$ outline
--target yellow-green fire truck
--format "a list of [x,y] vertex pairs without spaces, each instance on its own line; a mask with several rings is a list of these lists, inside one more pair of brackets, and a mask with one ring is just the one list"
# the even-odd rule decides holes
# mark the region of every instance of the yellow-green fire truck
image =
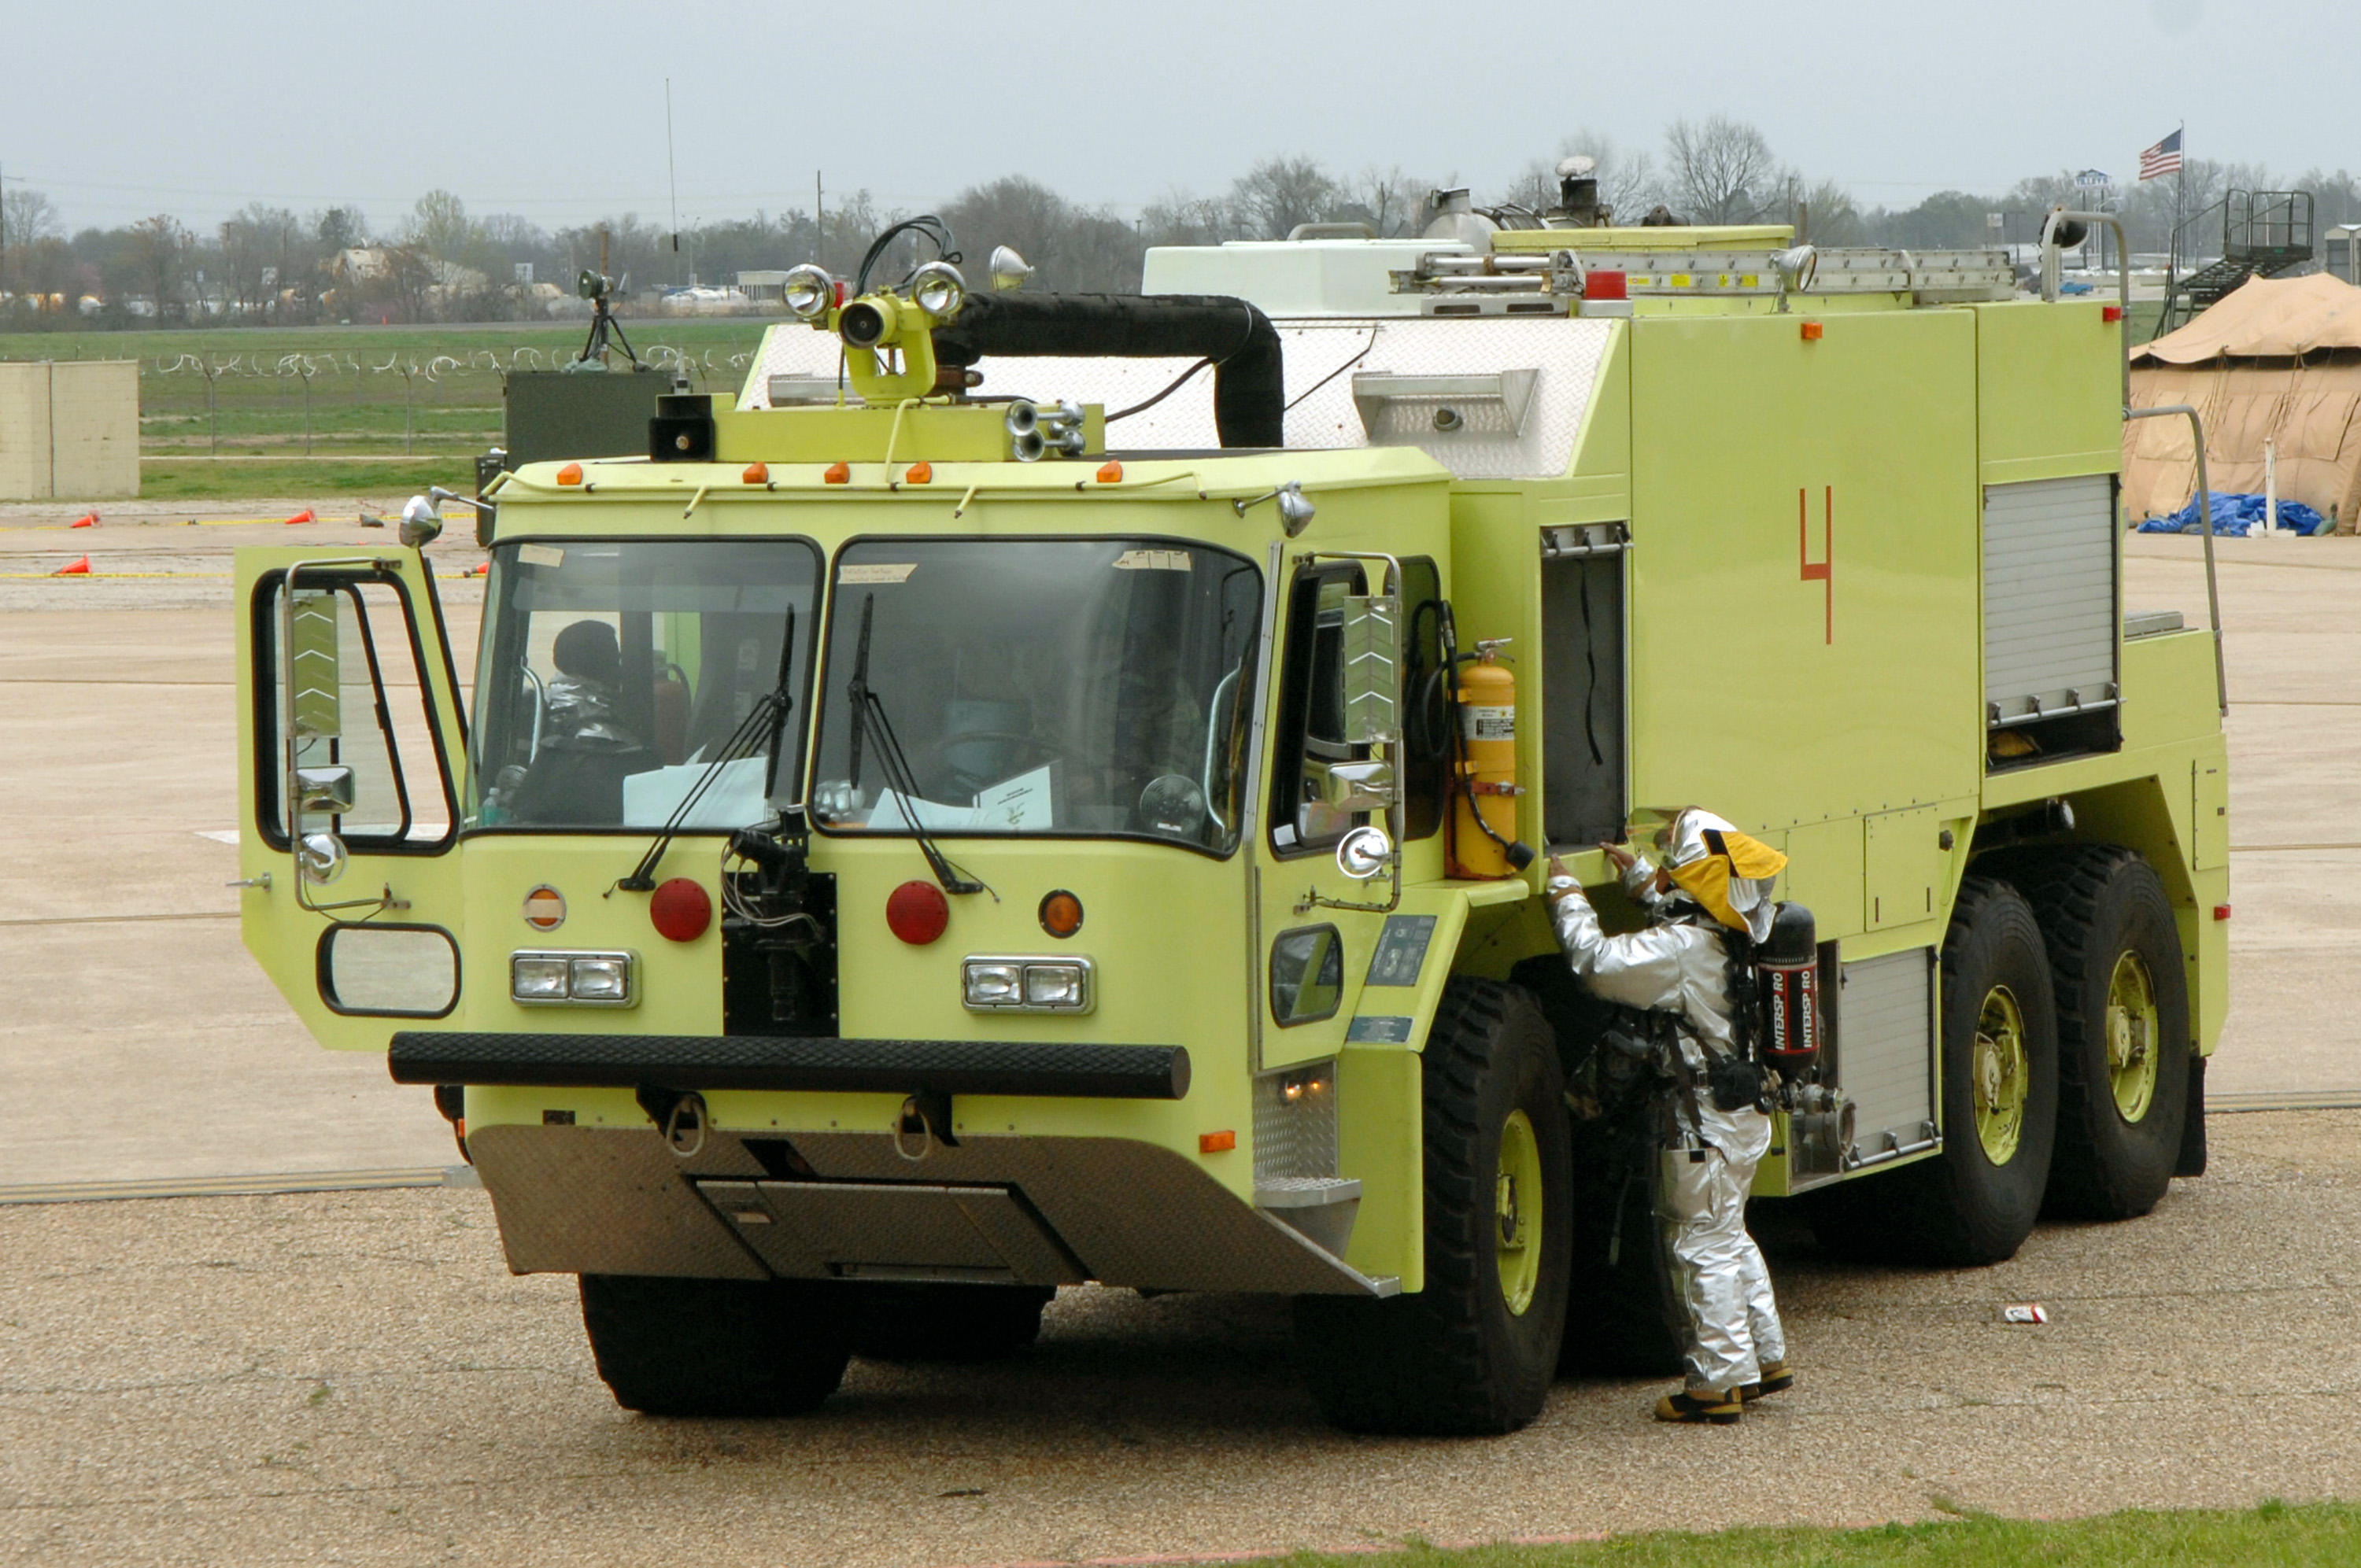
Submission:
[[1829,1248],[1972,1265],[2009,1256],[2043,1211],[2125,1219],[2202,1167],[2202,1067],[2225,1010],[2226,817],[2217,632],[2122,603],[2122,324],[2107,304],[2019,298],[2005,254],[1813,250],[1783,228],[1615,228],[1457,203],[1421,239],[1330,236],[1151,252],[1140,297],[975,290],[940,263],[887,282],[802,271],[739,397],[664,399],[645,456],[526,465],[489,492],[489,574],[472,685],[462,684],[415,515],[403,546],[239,554],[244,938],[324,1047],[386,1053],[398,1080],[431,1086],[490,1195],[511,1269],[577,1274],[598,1367],[623,1405],[653,1413],[783,1413],[824,1400],[854,1354],[968,1357],[1028,1344],[1060,1284],[1292,1297],[1303,1370],[1330,1417],[1358,1430],[1492,1433],[1529,1420],[1561,1368],[1672,1371],[1681,1346],[1677,1286],[1653,1220],[1654,1137],[1551,938],[1534,851],[1564,856],[1612,922],[1638,923],[1597,844],[1698,803],[1787,854],[1778,894],[1817,918],[1823,1048],[1790,1073],[1757,1196],[1797,1201]]

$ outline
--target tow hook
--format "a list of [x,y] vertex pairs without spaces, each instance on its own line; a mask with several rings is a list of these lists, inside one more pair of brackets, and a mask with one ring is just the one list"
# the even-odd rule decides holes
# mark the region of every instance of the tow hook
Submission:
[[702,1095],[695,1091],[676,1091],[642,1084],[635,1092],[635,1100],[660,1129],[665,1144],[676,1157],[685,1159],[695,1157],[704,1147],[709,1114]]
[[[922,1091],[906,1097],[894,1123],[894,1147],[900,1157],[914,1163],[923,1160],[934,1146],[958,1147],[952,1130],[950,1096],[942,1091]],[[906,1143],[906,1138],[917,1136],[916,1153]]]

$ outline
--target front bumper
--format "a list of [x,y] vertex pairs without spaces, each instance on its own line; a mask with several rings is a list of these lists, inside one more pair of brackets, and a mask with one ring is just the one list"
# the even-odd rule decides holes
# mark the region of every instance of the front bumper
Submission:
[[734,1090],[1165,1100],[1185,1099],[1191,1077],[1188,1051],[1182,1047],[960,1040],[889,1040],[737,1036],[665,1036],[403,1031],[392,1036],[388,1066],[397,1083],[651,1089],[682,1092]]
[[690,1277],[934,1280],[1051,1285],[1089,1281],[1151,1288],[1385,1296],[1400,1288],[1396,1278],[1367,1277],[1272,1212],[1242,1201],[1189,1159],[1148,1142],[1115,1137],[973,1135],[911,1159],[886,1132],[796,1132],[790,1140],[711,1128],[693,1154],[677,1154],[655,1130],[497,1124],[468,1133],[468,1146],[497,1213],[511,1270]]

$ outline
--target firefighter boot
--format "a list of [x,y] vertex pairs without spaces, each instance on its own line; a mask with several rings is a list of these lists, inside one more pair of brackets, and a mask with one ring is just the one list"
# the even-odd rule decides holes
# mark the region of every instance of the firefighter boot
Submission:
[[1784,1392],[1795,1385],[1795,1373],[1785,1361],[1780,1360],[1762,1364],[1759,1381],[1743,1385],[1737,1390],[1741,1401],[1751,1402],[1768,1395]]
[[1677,1391],[1662,1398],[1653,1408],[1654,1418],[1661,1421],[1687,1424],[1705,1423],[1726,1425],[1738,1423],[1742,1418],[1743,1408],[1739,1390],[1733,1388],[1726,1393]]

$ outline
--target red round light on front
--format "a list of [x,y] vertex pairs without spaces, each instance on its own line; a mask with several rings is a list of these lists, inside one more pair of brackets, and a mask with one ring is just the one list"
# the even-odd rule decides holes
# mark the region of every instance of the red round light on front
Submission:
[[922,946],[931,943],[941,936],[948,927],[949,905],[941,889],[934,883],[913,880],[901,884],[889,895],[886,905],[886,921],[893,934],[906,943]]
[[1083,922],[1083,909],[1079,898],[1070,891],[1057,890],[1046,895],[1041,902],[1038,911],[1039,923],[1049,935],[1062,939],[1070,938],[1079,931]]
[[712,922],[712,905],[710,897],[700,883],[682,876],[666,881],[654,890],[650,904],[651,923],[661,936],[676,942],[690,942],[704,934]]

